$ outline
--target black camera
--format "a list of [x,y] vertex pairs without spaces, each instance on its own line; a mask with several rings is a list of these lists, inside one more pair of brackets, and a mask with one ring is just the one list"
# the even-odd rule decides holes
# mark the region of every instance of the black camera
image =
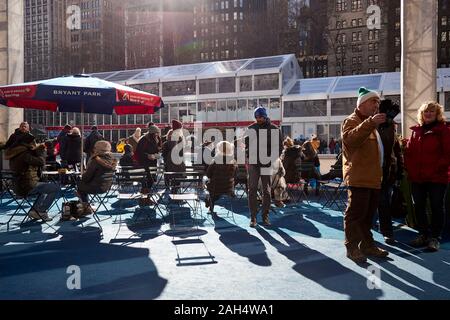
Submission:
[[393,103],[391,99],[386,99],[381,101],[379,108],[379,113],[385,113],[386,115],[386,125],[389,125],[393,123],[393,119],[400,113],[400,108],[399,104]]

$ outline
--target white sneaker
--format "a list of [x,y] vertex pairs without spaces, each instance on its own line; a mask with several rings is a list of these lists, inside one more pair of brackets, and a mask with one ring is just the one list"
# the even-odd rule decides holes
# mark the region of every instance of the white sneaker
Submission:
[[41,218],[39,214],[36,210],[33,209],[29,211],[28,216],[32,219],[37,220],[41,219]]

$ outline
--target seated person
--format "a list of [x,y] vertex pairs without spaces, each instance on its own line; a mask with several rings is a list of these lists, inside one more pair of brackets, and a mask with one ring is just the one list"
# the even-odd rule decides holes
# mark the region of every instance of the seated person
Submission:
[[99,194],[107,192],[111,188],[112,180],[105,178],[109,173],[113,173],[116,169],[117,161],[113,156],[111,152],[111,144],[107,141],[97,141],[94,146],[93,153],[87,165],[87,167],[78,186],[77,194],[82,202],[85,215],[93,213],[93,210],[89,203],[88,194]]
[[277,207],[284,207],[283,201],[287,199],[286,191],[287,185],[285,180],[285,176],[286,172],[283,166],[283,164],[280,158],[273,162],[272,168],[271,183],[271,187],[273,194],[273,198]]
[[206,174],[208,178],[207,187],[209,194],[205,200],[205,204],[209,209],[210,214],[214,213],[214,202],[218,200],[221,195],[227,195],[234,196],[234,182],[235,172],[237,167],[236,162],[234,159],[234,145],[226,141],[220,141],[216,148],[215,156],[212,162],[208,167]]
[[14,174],[14,190],[17,195],[21,197],[26,197],[30,195],[40,195],[38,201],[34,204],[34,208],[29,211],[29,217],[33,219],[41,219],[44,221],[51,221],[48,215],[47,211],[54,201],[60,189],[58,185],[54,183],[49,183],[39,182],[39,176],[41,171],[45,164],[46,150],[43,144],[37,145],[33,135],[28,132],[19,136],[5,153],[5,158],[10,161],[10,167]]
[[123,167],[134,167],[136,164],[134,160],[133,148],[132,147],[130,144],[126,144],[124,147],[124,153],[122,157],[120,159],[119,164]]
[[301,177],[297,167],[301,164],[302,150],[301,146],[295,145],[291,138],[287,137],[283,143],[284,149],[283,153],[281,157],[282,161],[282,164],[284,168],[286,173],[284,178],[285,178],[286,183],[294,184],[299,182]]
[[305,194],[308,194],[308,185],[310,182],[315,191],[316,195],[320,194],[319,193],[319,183],[316,181],[321,179],[321,175],[319,169],[320,163],[317,151],[313,142],[311,141],[306,141],[302,147],[303,151],[303,155],[301,165],[303,168],[301,174],[302,178],[306,180],[307,184],[305,184],[304,190]]
[[46,142],[45,140],[46,154],[46,169],[51,171],[55,171],[61,168],[61,166],[56,160],[56,149],[55,151],[56,140],[47,140]]

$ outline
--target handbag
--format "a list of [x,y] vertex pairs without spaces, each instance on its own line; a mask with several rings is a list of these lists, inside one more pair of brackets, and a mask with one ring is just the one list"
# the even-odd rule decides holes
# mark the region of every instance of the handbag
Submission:
[[77,200],[76,200],[65,202],[63,203],[61,220],[65,221],[72,220],[74,220],[72,218],[78,219],[79,218],[83,215],[84,211],[84,207],[81,201]]

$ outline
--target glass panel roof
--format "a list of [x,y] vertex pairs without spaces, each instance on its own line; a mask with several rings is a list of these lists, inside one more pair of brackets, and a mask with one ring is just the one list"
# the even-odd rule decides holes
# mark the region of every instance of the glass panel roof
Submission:
[[142,72],[132,80],[159,79],[157,78],[173,77],[194,76],[201,72],[211,64],[209,63],[202,63],[200,64],[180,65],[174,66],[162,67],[147,69]]
[[[195,76],[202,75],[211,75],[237,72],[241,70],[252,70],[270,68],[277,68],[281,66],[283,62],[290,58],[292,55],[284,55],[280,56],[276,56],[256,58],[224,61],[218,61],[202,63],[151,68],[131,70],[125,70],[113,72],[94,73],[93,76],[112,81],[143,80],[154,80],[158,79],[171,80],[163,78],[191,77],[194,78]],[[249,62],[250,63],[242,69],[244,65]]]
[[115,72],[107,72],[91,74],[91,75],[100,79],[105,79],[109,77],[118,71],[113,71]]
[[218,62],[210,64],[205,70],[201,72],[201,75],[207,75],[222,74],[226,73],[235,72],[245,64],[248,60],[236,60],[234,61],[230,61]]
[[143,71],[143,69],[138,69],[140,70],[130,70],[122,71],[107,79],[110,81],[124,81],[129,79],[135,76]]
[[183,65],[168,67],[167,66],[166,71],[164,74],[165,77],[176,77],[193,75],[194,76],[198,74],[202,71],[209,65],[211,64],[208,63],[205,63],[201,64],[197,64]]
[[275,57],[271,57],[259,58],[255,59],[248,65],[243,69],[246,70],[253,70],[258,69],[273,68],[277,68],[281,66],[281,65],[285,60],[286,56],[273,56]]
[[377,75],[355,76],[342,77],[338,78],[338,81],[334,90],[334,92],[357,92],[360,87],[365,87],[372,90],[379,90],[382,75]]
[[160,78],[164,73],[166,68],[164,67],[158,67],[160,68],[155,68],[147,69],[143,71],[135,77],[132,79],[135,80],[156,79]]
[[327,93],[330,85],[334,82],[335,78],[319,78],[315,79],[302,79],[297,81],[288,94],[295,94],[300,95],[298,94],[321,93]]
[[382,84],[382,90],[397,91],[401,92],[400,91],[400,74],[399,72],[395,73],[393,72],[392,73],[388,73],[384,74],[386,75],[384,80]]

